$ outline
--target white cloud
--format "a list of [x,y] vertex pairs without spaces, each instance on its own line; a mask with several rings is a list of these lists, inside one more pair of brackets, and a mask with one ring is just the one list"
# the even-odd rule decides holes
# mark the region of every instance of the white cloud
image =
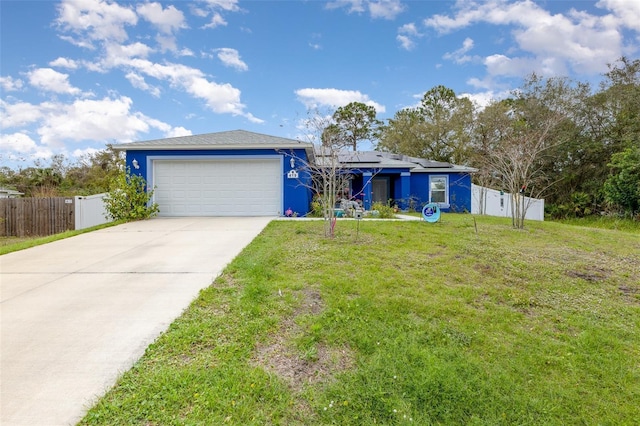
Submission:
[[304,88],[294,91],[298,97],[299,101],[303,103],[306,107],[311,109],[321,107],[326,107],[335,108],[347,105],[352,102],[360,102],[374,107],[378,113],[384,113],[387,109],[382,105],[370,100],[368,96],[356,91],[333,89]]
[[[524,63],[540,65],[528,68],[526,73],[536,71],[551,75],[564,74],[570,66],[575,72],[597,74],[606,70],[606,64],[623,55],[622,35],[617,27],[620,21],[609,15],[600,17],[572,9],[568,14],[552,14],[537,3],[527,0],[508,2],[500,0],[491,0],[486,2],[460,1],[456,4],[457,10],[453,16],[435,15],[425,20],[424,24],[443,34],[479,23],[485,23],[512,27],[512,33],[522,53],[514,52],[509,53],[512,66],[507,66],[503,60],[501,66],[496,68],[503,75],[515,75]],[[629,3],[640,4],[639,2],[622,2],[615,0],[604,0],[598,3],[632,15],[637,11],[638,6],[625,6]],[[486,62],[495,65],[495,58],[488,57]]]
[[205,0],[206,4],[213,8],[219,9],[231,12],[235,12],[240,10],[240,7],[238,5],[238,0]]
[[361,13],[365,11],[365,6],[366,0],[335,0],[327,3],[325,6],[328,9],[347,8],[349,13]]
[[407,50],[411,50],[415,47],[415,43],[414,39],[417,38],[422,37],[422,35],[418,30],[415,23],[408,23],[398,28],[398,34],[396,39],[400,44],[403,49]]
[[203,26],[203,28],[215,28],[219,26],[226,26],[227,24],[226,20],[223,17],[220,13],[217,12],[213,12],[211,20],[209,24]]
[[395,17],[406,9],[400,0],[335,0],[326,3],[325,8],[330,9],[346,8],[349,13],[363,13],[368,11],[371,17],[375,19],[379,18],[391,20],[395,19]]
[[488,91],[473,93],[463,93],[457,96],[460,98],[469,98],[475,105],[481,109],[483,109],[487,106],[493,102],[508,98],[511,94],[510,90],[498,91],[488,90]]
[[160,97],[161,91],[159,87],[149,85],[142,76],[133,72],[128,72],[125,76],[132,86],[141,90],[145,91],[149,93],[156,98]]
[[446,54],[442,57],[445,59],[449,59],[453,60],[456,64],[461,64],[472,61],[474,59],[465,53],[469,52],[474,46],[474,41],[470,38],[466,38],[463,42],[462,47],[453,52],[444,53]]
[[[106,98],[98,100],[77,100],[70,104],[55,102],[46,102],[36,105],[25,103],[8,104],[0,99],[3,128],[20,127],[29,123],[40,137],[34,141],[24,130],[0,136],[0,146],[10,158],[49,158],[54,148],[58,152],[71,152],[68,142],[125,142],[138,139],[140,134],[156,129],[167,135],[181,135],[190,134],[190,131],[182,127],[173,127],[161,121],[132,110],[132,100],[125,96]],[[74,155],[82,155],[82,151],[75,150]]]
[[252,121],[260,122],[262,121],[245,112],[245,105],[240,102],[240,90],[227,83],[221,84],[207,80],[204,74],[198,69],[179,64],[170,63],[160,64],[141,58],[119,58],[119,66],[136,69],[140,73],[160,80],[167,81],[174,87],[180,88],[195,98],[203,100],[208,108],[215,113],[225,113],[243,116]]
[[18,102],[11,104],[1,99],[0,100],[0,121],[2,129],[13,128],[22,126],[36,122],[41,118],[42,114],[40,108],[27,102]]
[[[172,88],[185,92],[196,99],[202,100],[208,109],[216,113],[238,115],[242,116],[253,122],[263,121],[244,111],[246,107],[240,100],[241,91],[230,84],[211,81],[201,70],[187,66],[170,62],[156,63],[148,59],[155,50],[141,42],[125,43],[127,36],[124,26],[136,24],[137,17],[132,9],[121,7],[99,0],[65,0],[60,7],[58,21],[62,29],[82,35],[94,28],[100,28],[105,36],[92,38],[104,48],[102,57],[93,62],[83,62],[83,66],[89,70],[105,73],[113,69],[121,69],[132,85],[157,96],[161,93],[160,88],[149,81],[149,77],[168,83]],[[159,27],[161,31],[156,38],[164,50],[170,50],[181,55],[194,55],[190,49],[178,51],[173,33],[181,28],[186,27],[183,14],[172,6],[165,7],[155,2],[138,5],[137,10],[140,15]],[[249,69],[236,50],[225,48],[217,51],[217,55],[224,64],[240,70]],[[236,0],[207,1],[205,6],[211,13],[241,11]],[[100,24],[99,17],[105,17],[106,23]]]
[[405,9],[404,5],[398,0],[380,0],[376,1],[371,1],[367,4],[372,18],[381,18],[391,20],[395,19],[397,15],[403,12]]
[[183,13],[172,5],[170,5],[165,8],[159,3],[154,2],[152,3],[146,3],[138,4],[136,8],[137,13],[145,19],[157,27],[162,33],[171,34],[183,28],[187,28],[185,18]]
[[8,134],[4,134],[0,135],[0,148],[4,151],[11,151],[25,153],[29,153],[35,151],[37,148],[37,143],[26,134],[17,132],[19,133]]
[[101,151],[101,150],[96,148],[90,147],[88,147],[84,149],[77,149],[73,150],[72,155],[74,157],[78,159],[86,159],[91,156]]
[[415,43],[410,37],[403,35],[398,35],[397,34],[396,39],[400,44],[403,49],[407,50],[411,50],[415,47]]
[[194,13],[201,17],[206,17],[210,12],[212,16],[209,24],[202,27],[205,28],[215,28],[219,26],[226,26],[227,22],[219,11],[230,12],[238,12],[242,10],[238,5],[238,0],[205,0],[207,6],[209,10],[207,11],[200,8],[195,8]]
[[98,62],[92,64],[86,63],[87,68],[95,71],[104,72],[109,69],[128,65],[134,58],[146,58],[154,51],[148,46],[140,42],[125,45],[116,43],[106,43],[104,47],[104,57]]
[[634,30],[640,32],[640,2],[633,0],[601,0],[595,5],[598,7],[611,10],[621,25]]
[[192,57],[196,55],[195,54],[191,49],[187,48],[183,48],[183,49],[176,53],[180,56],[188,56]]
[[169,131],[165,132],[165,137],[168,138],[175,137],[188,136],[193,135],[191,131],[180,126],[179,127],[171,128]]
[[158,34],[155,38],[159,45],[162,52],[168,51],[175,52],[178,50],[177,43],[175,36],[171,35]]
[[0,134],[0,159],[11,162],[17,162],[31,160],[45,160],[53,156],[53,152],[50,148],[39,145],[25,132],[18,132],[11,134]]
[[57,110],[49,111],[44,121],[37,131],[43,144],[53,146],[62,146],[65,141],[110,141],[114,140],[127,141],[135,139],[136,135],[141,132],[148,132],[149,126],[143,114],[130,112],[132,100],[125,96],[116,99],[106,98],[99,100],[77,100],[71,104],[59,104]]
[[55,60],[50,62],[49,63],[50,66],[64,68],[71,69],[73,70],[78,68],[78,64],[75,60],[62,57],[60,57]]
[[538,68],[538,62],[532,58],[510,58],[504,55],[496,54],[485,58],[484,63],[489,74],[493,76],[520,77],[527,75]]
[[183,28],[187,28],[185,17],[181,11],[170,5],[165,8],[158,2],[139,4],[136,9],[137,13],[158,28],[160,33],[155,37],[162,51],[170,51],[174,52],[178,50],[177,43],[174,33]]
[[240,71],[247,71],[248,67],[246,63],[241,60],[239,53],[236,49],[228,48],[219,48],[221,49],[216,49],[218,58],[220,59],[225,66],[233,67]]
[[100,0],[63,0],[58,7],[59,16],[57,22],[59,26],[80,36],[81,40],[75,43],[90,44],[84,39],[93,40],[111,40],[123,43],[128,37],[125,29],[125,25],[135,25],[137,21],[137,16],[131,8],[124,7],[116,3]]
[[75,95],[81,93],[80,89],[74,87],[68,82],[68,74],[60,73],[50,68],[38,68],[27,73],[27,76],[31,85],[42,90],[51,92]]
[[11,91],[15,91],[19,90],[23,87],[23,83],[21,79],[14,79],[14,78],[10,76],[4,77],[0,76],[0,86],[3,90],[8,92]]

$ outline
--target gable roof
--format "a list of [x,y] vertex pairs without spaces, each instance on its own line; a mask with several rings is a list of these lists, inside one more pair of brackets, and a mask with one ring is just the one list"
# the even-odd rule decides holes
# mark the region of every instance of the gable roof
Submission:
[[291,139],[273,136],[241,130],[219,132],[143,141],[139,141],[114,145],[113,149],[126,151],[133,150],[166,150],[179,149],[183,150],[216,149],[259,149],[263,148],[272,149],[312,149],[312,144]]

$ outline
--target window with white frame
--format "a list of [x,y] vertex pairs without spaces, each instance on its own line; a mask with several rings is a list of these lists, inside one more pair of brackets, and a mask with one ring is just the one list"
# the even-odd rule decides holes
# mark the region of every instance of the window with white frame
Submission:
[[444,175],[442,176],[430,176],[429,181],[429,199],[431,203],[437,203],[444,207],[449,207],[449,193],[448,176]]

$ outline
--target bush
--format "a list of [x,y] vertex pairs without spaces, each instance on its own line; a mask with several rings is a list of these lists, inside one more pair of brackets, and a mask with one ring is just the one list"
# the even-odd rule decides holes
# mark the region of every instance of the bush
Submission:
[[156,203],[150,203],[154,191],[147,189],[146,180],[141,176],[124,172],[117,176],[112,184],[112,189],[105,198],[105,205],[109,217],[114,220],[124,220],[128,221],[146,219],[157,215],[159,208]]
[[621,209],[626,214],[631,217],[640,212],[640,149],[636,148],[629,148],[627,150],[614,154],[609,165],[611,169],[611,174],[604,185],[604,190],[607,201]]
[[373,204],[371,209],[378,212],[378,217],[387,219],[390,218],[394,218],[395,216],[395,212],[394,208],[388,205],[378,202],[377,202]]
[[319,198],[320,197],[316,195],[316,197],[315,195],[311,204],[311,210],[309,214],[309,216],[314,217],[323,217],[323,210],[321,202]]

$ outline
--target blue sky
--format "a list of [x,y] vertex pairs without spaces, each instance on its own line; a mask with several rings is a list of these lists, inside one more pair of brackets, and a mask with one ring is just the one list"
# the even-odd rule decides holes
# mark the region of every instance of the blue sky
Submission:
[[46,165],[52,155],[63,154],[71,161],[102,148],[107,144],[240,129],[297,139],[308,133],[303,123],[311,107],[326,112],[356,100],[376,107],[379,119],[391,118],[400,109],[417,104],[426,90],[441,84],[471,98],[480,105],[503,97],[520,84],[522,77],[534,71],[545,76],[564,76],[597,84],[609,64],[623,55],[633,59],[640,57],[640,0],[567,1],[473,0],[447,1],[355,0],[318,1],[260,1],[220,0],[148,2],[89,0],[37,1],[0,0],[0,163],[14,168],[27,167],[37,161]]

